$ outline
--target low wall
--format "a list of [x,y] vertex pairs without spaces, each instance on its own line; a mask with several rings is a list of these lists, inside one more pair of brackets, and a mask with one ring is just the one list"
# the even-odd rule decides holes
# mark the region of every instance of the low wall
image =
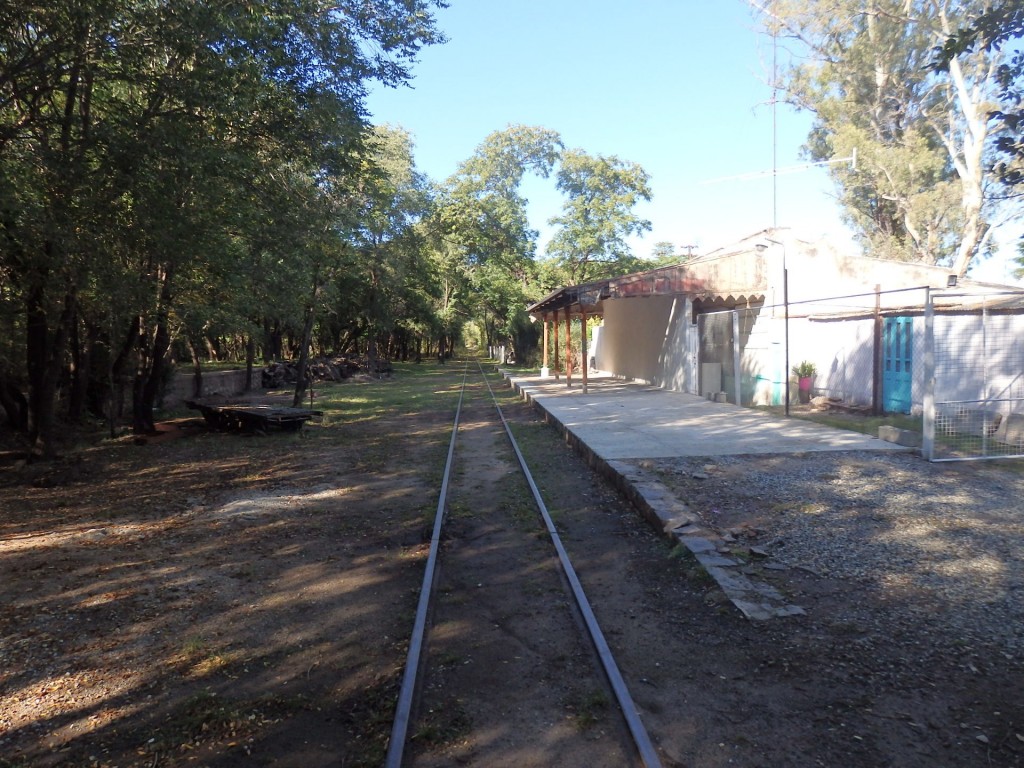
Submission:
[[[203,390],[200,397],[203,399],[215,396],[236,396],[246,391],[246,370],[240,370],[203,372],[202,377]],[[163,399],[163,406],[167,408],[177,406],[194,397],[194,373],[179,372],[174,375]],[[259,389],[261,382],[261,368],[254,367],[252,375],[252,389]]]

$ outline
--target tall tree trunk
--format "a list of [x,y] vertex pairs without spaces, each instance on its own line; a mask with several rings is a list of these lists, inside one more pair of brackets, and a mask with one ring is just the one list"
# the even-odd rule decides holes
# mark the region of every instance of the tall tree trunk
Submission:
[[[168,265],[163,271],[160,293],[157,304],[156,323],[151,346],[140,357],[140,364],[133,389],[133,431],[137,434],[151,434],[156,431],[153,411],[161,388],[171,338],[169,326],[169,317],[174,269],[172,265]],[[146,334],[140,334],[140,342],[145,345],[147,341]]]
[[202,397],[203,390],[202,367],[200,349],[201,341],[194,332],[189,331],[186,335],[193,371],[193,379],[192,396],[197,399]]
[[[66,349],[67,331],[72,318],[76,312],[77,298],[74,290],[69,290],[64,296],[64,306],[55,328],[51,333],[46,307],[45,284],[48,274],[41,274],[27,293],[25,302],[26,322],[26,366],[28,377],[28,431],[31,457],[48,459],[54,456],[53,433],[55,419],[57,383]],[[47,243],[46,247],[52,254],[52,244]]]
[[308,384],[307,379],[307,374],[309,351],[310,344],[315,317],[314,307],[312,303],[307,307],[303,330],[301,346],[299,351],[298,372],[298,378],[293,400],[293,407],[298,407],[301,403]]
[[245,392],[250,392],[252,389],[252,378],[256,348],[255,339],[252,333],[247,336],[246,349],[246,379],[244,389]]
[[85,407],[88,384],[89,358],[94,339],[88,332],[84,342],[81,335],[81,322],[77,317],[72,323],[72,329],[70,343],[71,358],[70,375],[70,392],[68,406],[68,422],[77,423],[81,422]]
[[319,271],[317,268],[313,276],[311,297],[306,309],[302,335],[300,343],[298,369],[298,378],[293,400],[293,407],[298,407],[301,403],[308,384],[307,375],[309,352],[315,318],[315,310],[320,292]]
[[6,414],[9,426],[14,431],[20,433],[27,433],[28,423],[28,402],[19,388],[0,375],[0,405]]

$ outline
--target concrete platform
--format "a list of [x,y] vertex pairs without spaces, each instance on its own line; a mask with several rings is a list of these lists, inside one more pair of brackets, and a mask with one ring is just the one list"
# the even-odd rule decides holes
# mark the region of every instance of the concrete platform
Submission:
[[605,460],[753,454],[767,454],[865,450],[877,451],[908,450],[902,446],[859,433],[829,427],[798,419],[785,419],[754,409],[709,401],[701,397],[623,381],[607,374],[593,374],[588,381],[588,394],[583,394],[580,380],[574,377],[572,388],[567,390],[564,379],[510,376],[511,383],[521,394],[536,404],[590,450]]
[[578,380],[567,390],[564,380],[506,375],[512,385],[561,428],[569,442],[631,502],[651,525],[688,550],[744,616],[752,620],[766,620],[805,615],[804,608],[790,603],[782,593],[764,581],[748,577],[739,558],[717,530],[688,508],[685,499],[678,498],[649,469],[647,460],[678,457],[802,453],[830,451],[907,451],[906,447],[858,433],[828,427],[797,419],[784,419],[757,410],[712,402],[700,397],[622,381],[605,374],[589,378],[587,395]]

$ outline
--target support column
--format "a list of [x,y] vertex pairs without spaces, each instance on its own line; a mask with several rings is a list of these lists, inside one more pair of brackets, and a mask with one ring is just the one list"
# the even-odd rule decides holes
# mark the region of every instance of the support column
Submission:
[[553,344],[553,361],[554,377],[557,382],[559,375],[559,326],[558,313],[556,309],[553,315],[553,329],[554,333]]
[[732,336],[733,340],[732,349],[734,376],[734,388],[733,397],[736,405],[742,405],[742,390],[741,355],[740,342],[741,344],[740,328],[739,311],[735,309],[731,312],[732,330]]
[[565,351],[565,371],[567,388],[571,388],[572,363],[571,354],[571,328],[570,307],[566,306],[564,311],[565,319],[565,334],[566,338]]
[[922,456],[929,461],[933,461],[935,456],[934,442],[935,436],[935,345],[933,296],[930,288],[925,288],[925,345],[923,365],[924,390],[923,395]]
[[546,313],[542,318],[543,327],[542,331],[543,339],[543,348],[541,378],[547,379],[550,375],[550,371],[548,365],[548,354],[549,336],[548,319]]
[[583,393],[587,395],[589,360],[588,361],[587,339],[587,316],[585,307],[581,303],[581,349],[582,367],[581,372]]
[[880,284],[875,285],[875,303],[873,333],[872,405],[871,415],[876,416],[882,414],[882,334],[883,322],[881,314],[881,300],[880,296],[881,290]]

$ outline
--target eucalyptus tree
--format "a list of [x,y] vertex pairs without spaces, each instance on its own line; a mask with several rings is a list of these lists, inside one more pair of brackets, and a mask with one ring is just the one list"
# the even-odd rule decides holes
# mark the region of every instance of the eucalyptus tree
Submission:
[[[1019,44],[1024,37],[1024,6],[1019,2],[1004,0],[995,4],[947,39],[934,64],[939,71],[948,71],[954,61],[977,50],[1004,52],[1006,58],[997,71],[999,102],[991,113],[999,132],[995,142],[996,154],[992,168],[1011,199],[1020,199],[1024,182],[1024,53]],[[1018,246],[1016,278],[1024,277],[1024,240]]]
[[629,236],[641,234],[651,228],[650,222],[638,216],[633,209],[642,201],[649,201],[651,197],[648,174],[638,164],[622,160],[614,156],[591,156],[580,149],[563,152],[557,178],[557,187],[566,196],[561,215],[549,220],[557,229],[547,251],[565,267],[574,283],[636,271],[640,261],[634,257],[626,241]]
[[794,61],[780,85],[791,102],[816,114],[807,149],[815,161],[856,155],[856,163],[830,166],[850,223],[873,256],[948,265],[962,276],[986,246],[993,212],[988,187],[987,159],[993,136],[990,106],[995,96],[1001,57],[996,51],[979,50],[954,60],[943,73],[928,66],[936,47],[984,11],[984,0],[840,0],[826,4],[797,0],[775,0],[758,4],[766,29],[794,48]]

